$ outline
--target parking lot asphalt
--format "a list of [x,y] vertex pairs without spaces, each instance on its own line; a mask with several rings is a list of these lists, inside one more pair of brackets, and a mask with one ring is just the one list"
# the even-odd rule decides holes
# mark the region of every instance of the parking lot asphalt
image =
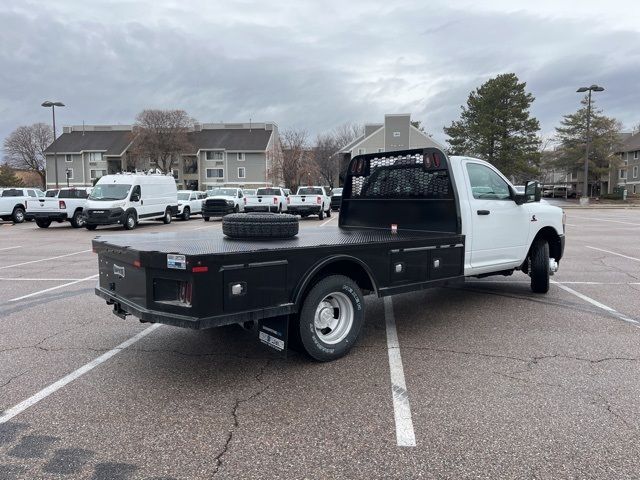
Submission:
[[[640,478],[640,327],[640,249],[640,210],[572,210],[567,212],[567,247],[548,295],[531,294],[525,274],[468,281],[462,286],[435,289],[393,297],[386,310],[384,300],[367,297],[367,323],[356,347],[343,359],[322,365],[294,353],[285,358],[266,350],[247,332],[235,326],[199,332],[165,326],[156,328],[114,316],[107,305],[93,293],[98,264],[89,242],[94,236],[123,232],[116,227],[90,232],[56,224],[45,230],[31,224],[0,223],[0,419],[11,412],[11,418],[0,425],[0,479],[21,478],[161,479],[216,478]],[[386,332],[390,313],[395,318],[415,446],[398,446]],[[188,222],[145,222],[131,233],[208,230],[219,234],[220,221],[206,223],[196,218]],[[335,216],[321,222],[312,218],[301,222],[301,235],[310,228],[338,228]]]

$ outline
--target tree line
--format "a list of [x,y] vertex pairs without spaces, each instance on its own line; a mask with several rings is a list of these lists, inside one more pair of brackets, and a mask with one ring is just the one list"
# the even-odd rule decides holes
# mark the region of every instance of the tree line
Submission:
[[[491,78],[469,94],[466,104],[461,106],[460,117],[443,130],[448,137],[448,154],[479,157],[493,164],[515,182],[543,177],[548,169],[567,172],[583,165],[586,137],[587,100],[585,96],[578,111],[564,115],[552,138],[542,139],[539,122],[530,111],[535,98],[514,73],[507,73]],[[346,123],[331,130],[312,137],[307,130],[293,128],[280,131],[279,141],[282,148],[272,160],[269,175],[293,189],[302,184],[321,182],[335,188],[346,168],[345,161],[338,153],[340,149],[363,134],[363,126],[353,123]],[[190,151],[188,135],[196,121],[183,110],[145,109],[137,115],[132,133],[133,145],[131,151],[134,165],[137,159],[153,159],[158,168],[167,173],[171,172],[181,154]],[[4,140],[4,163],[9,167],[37,172],[45,186],[45,150],[53,141],[52,128],[42,122],[27,126],[20,126]],[[610,169],[617,166],[619,159],[612,155],[620,145],[621,122],[605,115],[592,98],[591,125],[591,146],[589,160],[590,181],[598,179]],[[420,121],[412,123],[424,132]],[[6,166],[3,172],[5,180],[8,171]]]

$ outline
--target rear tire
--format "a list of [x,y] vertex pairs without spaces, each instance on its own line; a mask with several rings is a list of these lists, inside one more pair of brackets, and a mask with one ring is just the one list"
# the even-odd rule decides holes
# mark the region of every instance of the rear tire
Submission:
[[41,228],[47,228],[50,226],[51,222],[51,220],[43,219],[36,219],[35,221],[37,226]]
[[529,264],[531,281],[531,290],[535,293],[547,293],[549,289],[550,278],[549,253],[549,246],[547,241],[543,239],[538,239],[532,245],[530,253],[530,260]]
[[23,223],[25,219],[25,212],[23,208],[19,206],[16,206],[13,211],[11,217],[14,223]]
[[318,214],[318,218],[320,221],[324,219],[324,212],[321,206],[321,209],[319,213]]
[[326,212],[326,217],[329,218],[331,217],[331,208],[329,208]]
[[70,221],[72,227],[76,228],[80,228],[84,226],[85,224],[85,218],[84,218],[82,210],[77,210],[74,214]]
[[89,224],[85,224],[85,228],[90,231],[93,231],[97,229],[97,225]]
[[162,220],[164,224],[170,224],[172,220],[172,215],[170,210],[168,209],[167,209]]
[[190,220],[190,211],[189,207],[185,207],[182,214],[182,218],[185,222],[186,221]]
[[131,212],[130,212],[126,214],[125,220],[123,226],[125,230],[132,230],[136,228],[137,222],[135,213]]
[[364,321],[364,298],[358,285],[350,278],[340,275],[333,275],[323,279],[310,290],[303,302],[297,324],[293,328],[295,336],[306,353],[315,360],[325,362],[337,359],[348,353],[355,343],[361,331]]
[[206,216],[203,216],[203,218],[205,222],[209,222],[210,221],[210,217]]

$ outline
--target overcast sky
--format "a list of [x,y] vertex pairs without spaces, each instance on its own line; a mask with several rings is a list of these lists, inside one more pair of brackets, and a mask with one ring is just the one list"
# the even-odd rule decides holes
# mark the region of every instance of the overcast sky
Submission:
[[499,73],[515,72],[536,98],[531,111],[541,122],[542,134],[550,134],[562,115],[574,111],[580,102],[576,87],[598,83],[607,89],[596,96],[599,106],[629,127],[640,121],[640,1],[538,0],[430,1],[288,0],[261,1],[155,0],[50,0],[0,3],[0,141],[18,125],[51,120],[49,111],[39,106],[45,100],[61,100],[68,106],[57,112],[57,125],[81,124],[132,123],[136,113],[145,108],[181,108],[201,122],[274,120],[281,128],[302,127],[314,134],[345,122],[381,122],[385,113],[412,113],[439,142],[447,139],[441,129],[456,118],[470,91]]

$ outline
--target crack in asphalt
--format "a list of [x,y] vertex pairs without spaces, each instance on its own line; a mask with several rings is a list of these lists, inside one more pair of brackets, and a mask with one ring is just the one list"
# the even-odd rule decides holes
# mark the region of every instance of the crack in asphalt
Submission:
[[232,426],[228,433],[225,443],[220,451],[214,458],[216,465],[212,473],[212,477],[218,473],[223,464],[223,457],[228,453],[234,434],[240,426],[238,409],[244,404],[256,398],[261,395],[270,388],[271,384],[264,384],[262,378],[267,368],[273,360],[269,358],[255,375],[255,379],[262,387],[246,398],[236,398],[235,403],[232,409],[231,414],[233,421]]
[[[1,384],[0,383],[0,388],[2,388],[8,385],[14,380],[22,376],[31,371],[31,368],[9,378],[5,383]],[[1,410],[0,412],[1,414]]]
[[36,343],[31,345],[22,346],[0,349],[0,353],[22,350],[23,349],[38,349],[46,351],[54,350],[43,347],[42,346],[43,343],[57,336],[74,331],[79,330],[95,322],[92,320],[55,333],[54,333],[45,337]]
[[612,269],[618,272],[628,276],[635,280],[640,280],[640,277],[636,276],[613,265],[610,265],[605,262],[605,258],[609,258],[605,255],[601,257],[595,258],[594,260],[598,262],[603,266],[607,268]]

